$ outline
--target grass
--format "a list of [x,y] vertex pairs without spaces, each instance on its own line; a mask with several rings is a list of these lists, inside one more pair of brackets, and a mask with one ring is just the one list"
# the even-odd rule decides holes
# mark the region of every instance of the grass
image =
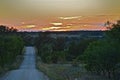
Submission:
[[38,58],[37,63],[37,68],[45,74],[51,79],[49,80],[109,80],[105,78],[105,77],[97,75],[91,73],[86,71],[83,65],[75,66],[70,65],[72,64],[48,64],[42,63]]
[[83,67],[81,66],[73,66],[70,64],[48,64],[42,63],[39,61],[37,61],[37,68],[44,73],[51,79],[49,80],[74,80],[79,78],[83,75],[81,74],[84,74],[85,71]]
[[3,67],[5,68],[1,68],[0,66],[0,77],[1,77],[6,73],[9,71],[13,70],[18,69],[23,60],[23,56],[22,55],[18,55],[15,60],[12,64],[8,64]]

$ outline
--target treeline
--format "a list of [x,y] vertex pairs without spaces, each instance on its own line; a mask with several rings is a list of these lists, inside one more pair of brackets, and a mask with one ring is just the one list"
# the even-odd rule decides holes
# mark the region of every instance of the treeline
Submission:
[[49,34],[45,33],[42,34],[41,33],[36,43],[36,46],[38,50],[38,54],[41,58],[43,62],[50,63],[59,63],[72,62],[74,61],[75,62],[79,56],[83,54],[84,50],[86,49],[90,42],[92,42],[96,40],[97,39],[83,39],[79,41],[77,40],[72,40],[68,42],[67,40],[68,38],[61,37],[55,38],[49,36]]
[[8,27],[4,25],[0,25],[0,33],[13,32],[17,32],[18,30],[12,27]]
[[[5,34],[5,31],[4,34],[0,34],[0,69],[2,69],[8,65],[11,65],[14,61],[15,60],[17,55],[21,55],[21,52],[24,46],[24,43],[21,37],[14,34],[15,35],[9,35]],[[0,25],[0,31],[3,31],[3,29]],[[7,27],[4,29],[8,29],[8,27]]]
[[79,41],[72,41],[68,43],[65,38],[61,37],[55,38],[50,37],[48,33],[41,34],[36,43],[36,46],[38,50],[38,54],[41,58],[42,61],[46,63],[58,63],[73,62],[73,64],[77,65],[77,63],[79,63],[84,64],[86,69],[90,72],[97,74],[102,75],[114,80],[119,80],[120,78],[119,76],[120,72],[120,21],[119,21],[115,24],[113,24],[108,28],[109,30],[105,32],[105,34],[104,39],[83,39]]

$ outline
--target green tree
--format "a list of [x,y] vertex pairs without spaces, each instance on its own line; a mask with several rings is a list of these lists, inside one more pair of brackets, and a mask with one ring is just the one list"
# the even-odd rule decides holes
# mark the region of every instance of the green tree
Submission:
[[3,36],[0,36],[0,66],[3,67],[7,64],[11,64],[15,59],[17,55],[21,55],[21,52],[24,46],[24,44],[21,38],[17,36],[10,36],[6,35],[5,37],[5,34],[3,38]]
[[36,46],[38,50],[38,54],[41,58],[43,62],[50,63],[59,63],[57,62],[63,63],[61,62],[65,61],[65,57],[66,59],[65,55],[66,57],[65,50],[65,46],[66,46],[65,42],[65,38],[61,37],[57,38],[53,38],[48,35],[50,34],[45,33],[41,33],[38,39],[37,38]]
[[110,30],[106,32],[106,38],[104,40],[96,41],[90,44],[86,50],[85,51],[83,57],[84,55],[84,59],[83,60],[85,61],[87,70],[101,74],[107,75],[109,78],[114,77],[115,77],[115,75],[118,71],[119,73],[118,68],[119,68],[118,66],[120,63],[120,47],[119,43],[120,39],[120,24],[118,23],[116,24],[114,24]]
[[109,31],[106,32],[107,36],[107,38],[109,38],[111,40],[120,41],[120,19],[119,21],[118,19],[117,24],[113,24]]
[[64,51],[66,43],[65,45],[65,38],[63,37],[59,37],[55,39],[53,46],[54,51]]
[[94,39],[84,39],[78,42],[71,42],[68,48],[68,53],[67,58],[68,60],[72,60],[77,59],[75,58],[82,59],[80,57],[84,52],[85,51],[89,44],[90,43],[96,40]]

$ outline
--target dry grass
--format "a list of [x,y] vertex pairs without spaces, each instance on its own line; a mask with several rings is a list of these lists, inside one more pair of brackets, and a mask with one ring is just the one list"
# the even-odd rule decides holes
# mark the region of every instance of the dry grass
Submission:
[[41,60],[37,61],[37,68],[44,73],[51,79],[49,80],[74,80],[81,77],[85,72],[84,68],[81,66],[76,66],[78,67],[73,66],[70,64],[48,64],[42,63],[39,61]]
[[102,76],[100,76],[93,74],[87,72],[82,65],[76,66],[78,67],[73,66],[70,64],[49,64],[41,63],[39,59],[37,62],[37,68],[44,73],[51,79],[49,80],[109,80],[107,79]]

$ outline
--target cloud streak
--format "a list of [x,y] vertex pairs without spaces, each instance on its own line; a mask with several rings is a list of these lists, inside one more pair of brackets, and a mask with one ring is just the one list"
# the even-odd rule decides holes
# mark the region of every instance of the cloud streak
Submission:
[[59,17],[59,19],[65,20],[76,19],[83,17],[81,16],[74,16],[72,17]]

